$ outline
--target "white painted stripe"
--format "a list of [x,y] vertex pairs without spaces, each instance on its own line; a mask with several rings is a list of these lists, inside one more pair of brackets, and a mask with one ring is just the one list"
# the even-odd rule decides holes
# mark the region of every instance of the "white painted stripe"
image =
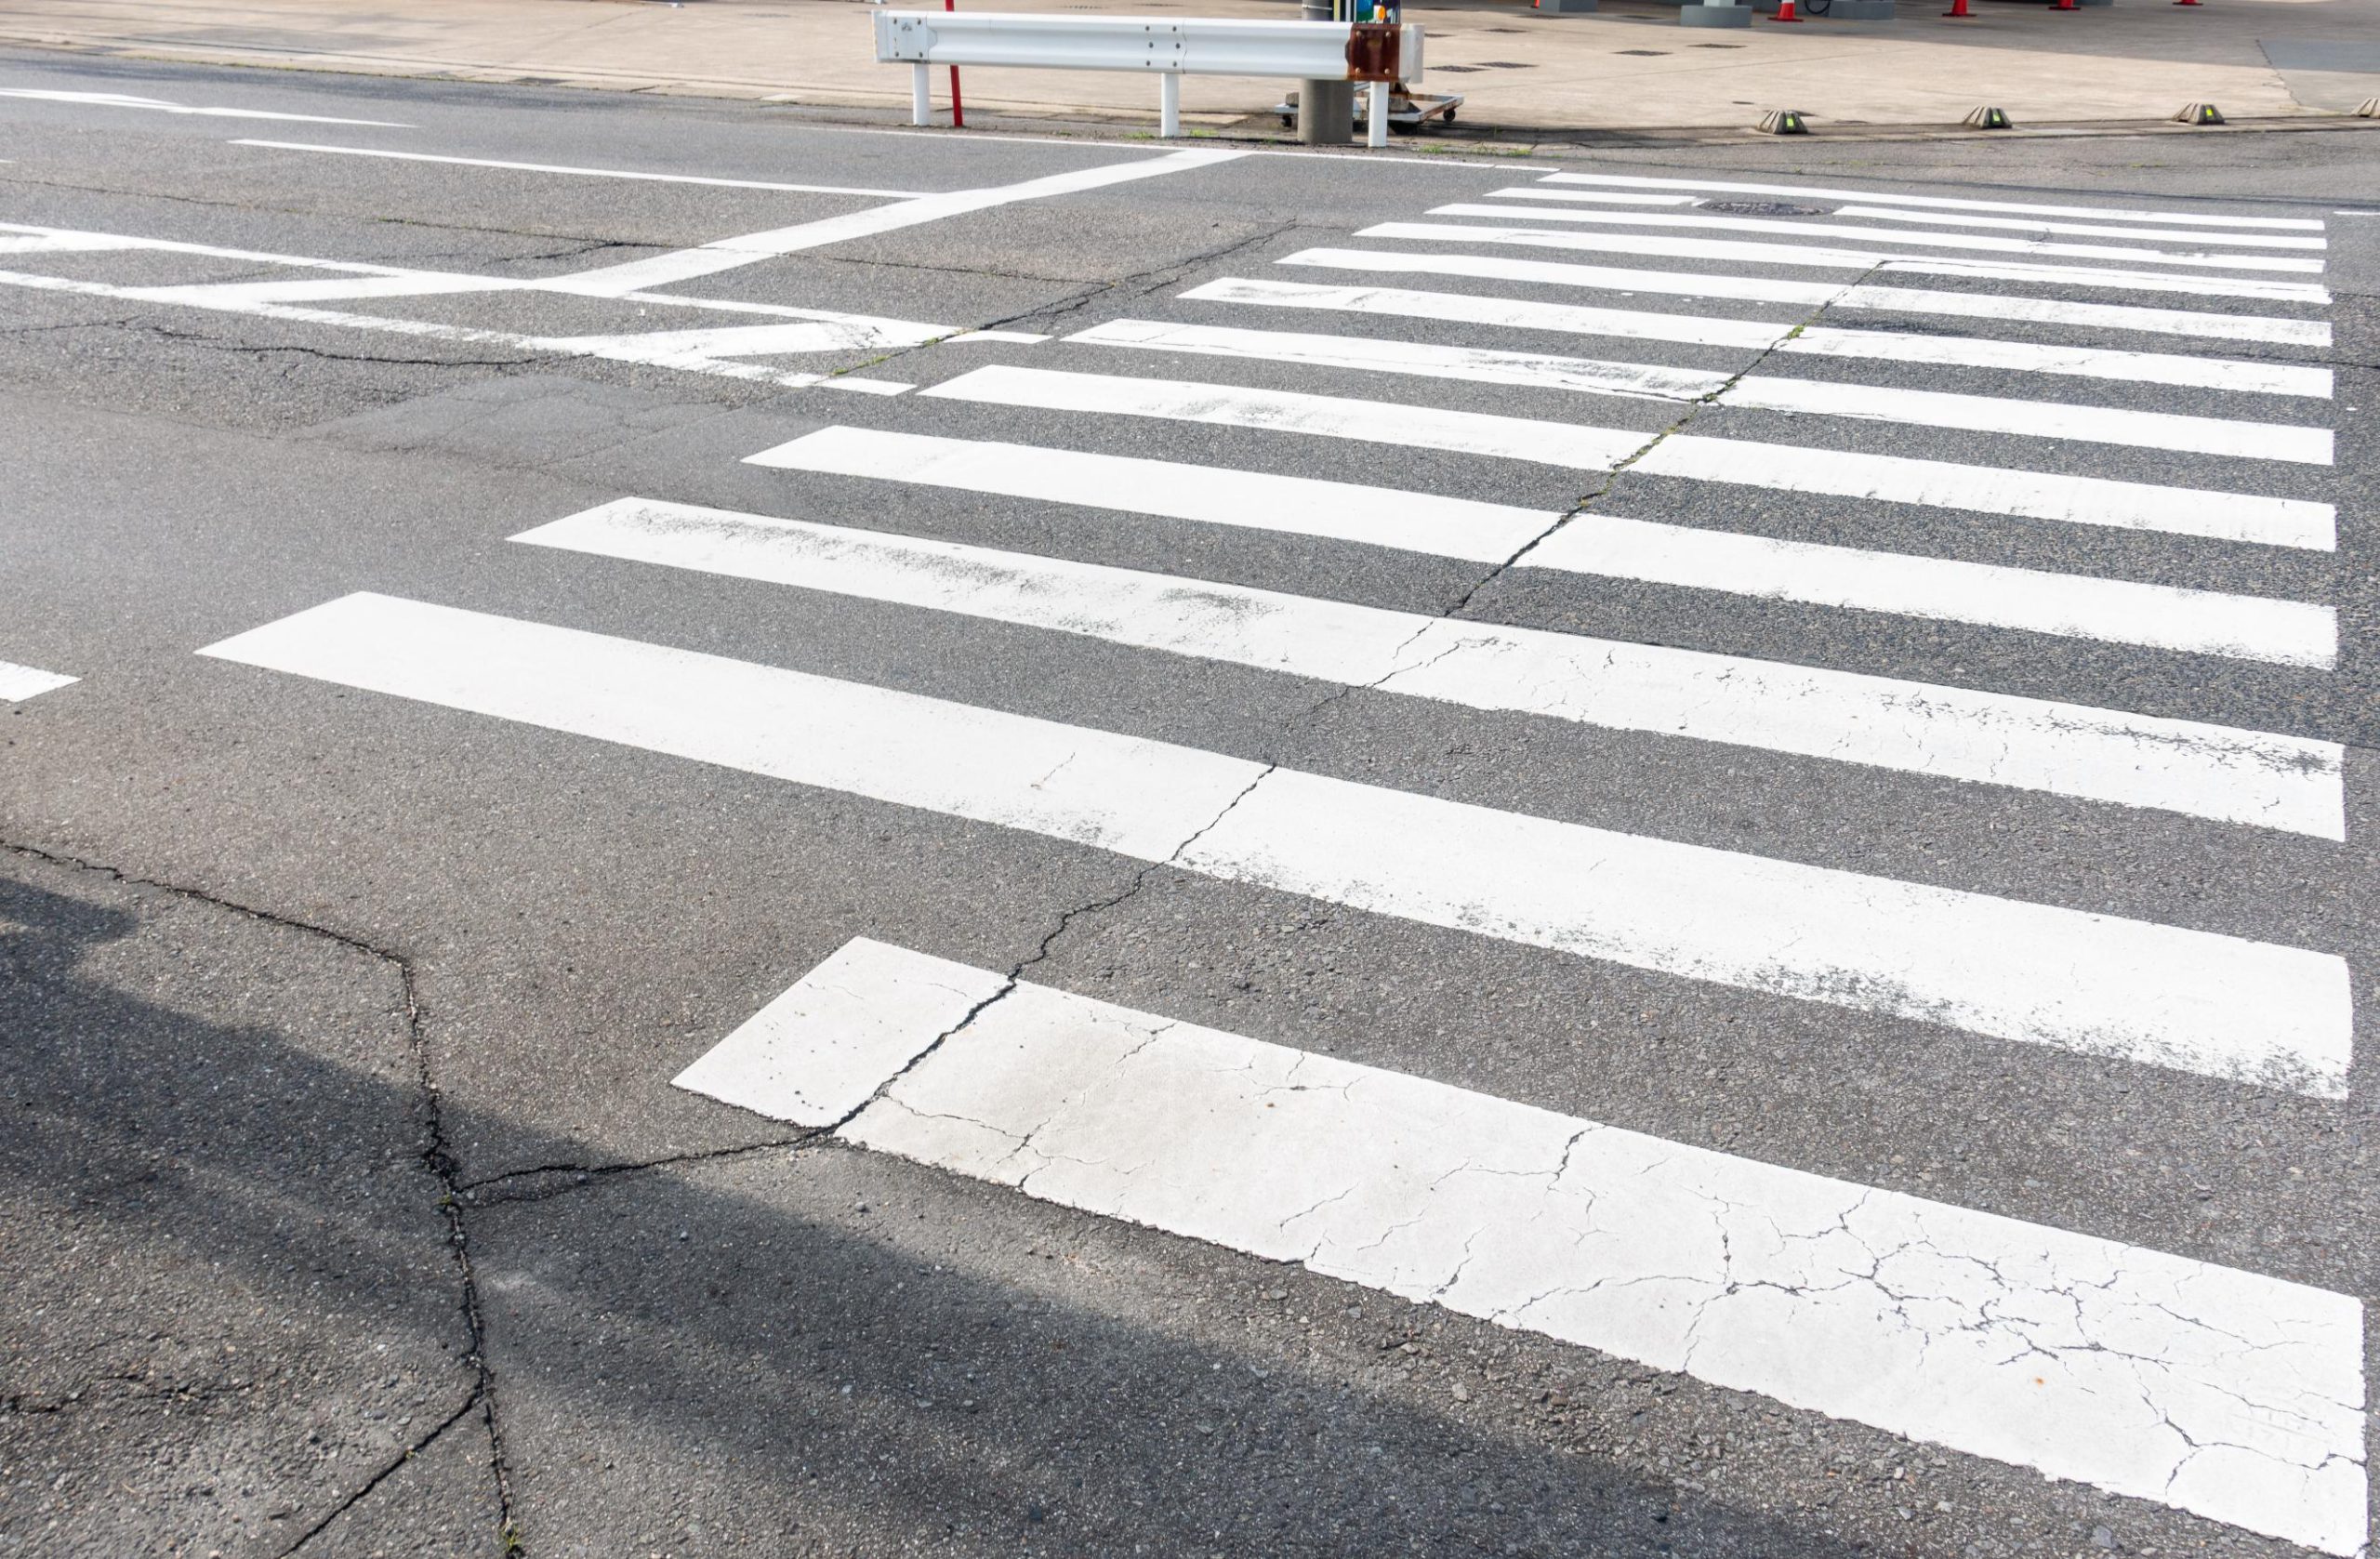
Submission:
[[[754,339],[729,332],[651,333],[651,340],[641,337],[548,337],[382,315],[360,314],[216,296],[192,296],[165,300],[207,310],[453,343],[506,349],[532,354],[565,354],[664,365],[680,370],[791,388],[817,386],[825,377],[817,373],[791,371],[688,350],[684,335],[709,336],[721,346],[733,349]],[[831,322],[777,328],[772,351],[838,350],[838,345],[901,339],[929,340],[946,327],[887,320],[888,335],[876,337],[859,326]],[[0,285],[156,302],[152,290],[14,271],[0,271]]]
[[1107,322],[1064,337],[1068,342],[1411,375],[1451,380],[1512,384],[1627,397],[1678,401],[1698,400],[1715,394],[1729,382],[1726,374],[1514,351],[1502,351],[1349,336],[1264,331],[1127,319]]
[[[2336,613],[2325,605],[1789,541],[1605,516],[1578,517],[1523,558],[1523,564],[1773,600],[1856,609],[2325,669],[2336,665]],[[2344,821],[2325,813],[2319,833],[2343,839]]]
[[[921,538],[626,498],[521,534],[516,541],[994,620],[1460,705],[2079,797],[2339,839],[2344,835],[2341,749],[2334,744],[1884,678],[1420,614]],[[1675,565],[1712,572],[1766,562],[1752,538],[1715,536],[1717,557],[1693,555],[1690,531],[1666,553],[1626,522],[1578,521],[1527,556],[1547,566],[1645,576],[1643,570]],[[1830,589],[1908,586],[1882,558],[1845,583],[1828,579],[1823,548],[1778,559]],[[2058,576],[1997,573],[2056,586]]]
[[999,366],[975,370],[923,392],[929,396],[1094,414],[1143,416],[1529,460],[1567,469],[1602,470],[1644,451],[1632,466],[1637,471],[1744,485],[2325,550],[2334,547],[2335,511],[2328,503],[1686,434],[1667,437],[1584,425],[1214,384]]
[[987,365],[920,392],[929,397],[1076,412],[1146,416],[1521,459],[1574,469],[1606,469],[1645,447],[1654,435],[1383,401],[1341,398],[1193,381],[1166,380]]
[[51,101],[89,106],[134,109],[172,114],[323,124],[375,127],[408,128],[413,126],[391,122],[205,106],[190,106],[159,99],[112,93],[15,88],[0,90],[0,97]]
[[829,376],[821,379],[817,388],[887,397],[897,396],[917,389],[914,383],[883,379],[850,374]]
[[1864,453],[1683,434],[1665,439],[1630,467],[1633,471],[1784,490],[2001,514],[2056,522],[2160,532],[2325,551],[2335,548],[2335,507],[2326,503]]
[[1773,195],[1818,200],[2116,220],[2149,220],[2202,226],[2321,231],[2324,226],[2319,219],[2215,215],[2193,211],[2034,204],[1788,185],[1558,172],[1541,180],[1548,185],[1598,185],[1628,188]]
[[2296,948],[1623,834],[1272,767],[1255,761],[636,641],[371,595],[351,595],[231,639],[205,654],[1081,843],[1217,878],[1415,921],[1709,982],[1909,1018],[1948,1028],[2343,1098],[2353,1032],[2348,971],[2343,958]]
[[1587,307],[1479,295],[1366,285],[1334,285],[1223,277],[1178,294],[1187,300],[1382,315],[1739,349],[1759,352],[1775,347],[1793,327],[1795,322],[1719,318],[1688,314]]
[[0,703],[25,701],[40,694],[75,682],[79,679],[0,660]]
[[1748,375],[1717,399],[1723,403],[1764,409],[1904,423],[2306,464],[2330,465],[2333,458],[2333,432],[2326,429],[2102,407]]
[[942,345],[983,343],[1038,344],[1052,338],[1047,334],[998,329],[970,331],[947,337]]
[[1902,232],[1829,222],[1708,215],[1677,215],[1458,203],[1431,208],[1427,215],[1484,218],[1497,221],[1526,219],[1703,231],[1791,234],[1928,247],[1979,250],[1998,253],[2091,258],[2218,270],[2271,271],[2320,274],[2324,268],[2320,260],[2197,252],[2179,253],[2131,245],[2097,244],[1938,232]]
[[2327,399],[2334,390],[2329,368],[2062,345],[1812,325],[1794,334],[1797,324],[1597,308],[1474,295],[1366,285],[1323,285],[1226,277],[1179,294],[1183,299],[1480,324],[1505,327],[1879,361],[1964,366]]
[[570,176],[752,190],[899,199],[922,198],[926,192],[778,182],[430,154],[375,148],[347,147],[250,139],[231,140],[231,144],[243,147]]
[[769,258],[868,237],[1015,203],[1044,199],[1212,166],[1244,155],[1232,150],[1204,149],[1174,152],[1160,156],[1081,169],[1008,185],[932,194],[871,209],[723,240],[712,244],[576,274],[566,290],[600,297],[674,284]]
[[1471,255],[1420,254],[1318,247],[1290,255],[1276,263],[1357,271],[1457,276],[1673,296],[1745,300],[1781,306],[1857,308],[1915,314],[1935,314],[2324,348],[2332,343],[2327,322],[1911,288],[1791,281],[1778,278],[1685,271],[1660,271]]
[[1984,280],[2217,297],[2232,297],[2326,305],[2332,295],[2319,284],[2245,277],[2197,276],[2101,268],[1898,256],[1883,251],[1799,244],[1600,232],[1567,232],[1537,229],[1471,226],[1451,223],[1388,222],[1359,231],[1356,238],[1492,244],[1663,258],[1974,278]]
[[1111,321],[1065,337],[1069,342],[1522,385],[1581,392],[1686,400],[1713,399],[1724,404],[1992,432],[2320,464],[2331,463],[2332,432],[2319,428],[1761,376],[1730,379],[1723,374],[1535,353],[1430,345],[1369,337],[1250,330],[1125,319]]
[[1503,562],[1559,520],[1553,512],[1336,482],[1026,445],[832,426],[747,457],[748,463],[780,469],[889,480],[1239,527],[1343,539],[1482,562]]
[[1187,1236],[1910,1437],[2161,1503],[2344,1556],[2360,1552],[2366,1526],[2362,1304],[2353,1297],[1617,1129],[1449,1086],[1131,1010],[874,942],[851,942],[676,1078],[680,1088],[1062,1206]]
[[[2319,251],[2327,249],[2326,238],[2265,233],[2199,231],[2109,226],[2097,224],[1895,209],[1880,206],[1844,205],[1833,214],[1840,218],[1906,222],[1927,222],[1950,226],[2167,242],[2190,242],[2224,245]],[[1521,191],[1514,192],[1531,196],[1541,192]]]
[[[1934,224],[1947,228],[1972,228],[2030,232],[2310,251],[2327,249],[2325,238],[2291,235],[2112,226],[2107,224],[1950,214],[1934,210],[1844,205],[1831,214],[1840,218]],[[1490,198],[1607,204],[1615,197],[1606,192],[1549,189],[1540,185],[1488,191]]]

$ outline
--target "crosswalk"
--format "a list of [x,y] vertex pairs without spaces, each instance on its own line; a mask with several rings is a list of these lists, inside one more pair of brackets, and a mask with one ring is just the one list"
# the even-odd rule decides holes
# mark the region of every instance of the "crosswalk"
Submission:
[[[2337,548],[2322,224],[2203,212],[1876,194],[1813,186],[1560,173],[1216,274],[1051,337],[998,332],[962,363],[931,346],[801,436],[744,455],[800,519],[631,493],[511,536],[554,567],[698,575],[1043,635],[1050,656],[1115,645],[1486,717],[1527,717],[1565,742],[1653,741],[1756,773],[1835,772],[1993,804],[2036,804],[2105,839],[2151,826],[2333,850],[2347,839],[2347,751],[2318,736],[2128,706],[2121,682],[2082,667],[2053,695],[2069,650],[2176,668],[2241,667],[2315,688],[2339,662],[2339,618],[2295,566]],[[2343,1555],[2361,1552],[2368,1522],[2360,1301],[2253,1272],[1818,1176],[1167,1018],[863,938],[836,955],[677,1079],[695,1092],[1064,1206],[1126,1219]],[[1287,893],[1416,926],[1905,1024],[1904,1044],[2078,1055],[2319,1102],[2348,1098],[2355,1012],[2341,955],[2106,907],[2084,892],[2031,899],[1709,843],[1687,827],[1614,827],[1074,722],[434,601],[358,592],[207,645],[207,657],[917,810],[1078,845],[1238,891]],[[1667,641],[1527,616],[1533,588],[1636,589],[1827,626],[1830,653]],[[539,284],[588,297],[622,297],[933,214],[898,207]],[[1311,553],[1298,578],[1250,581],[1082,560],[1072,539],[1117,533]],[[1979,635],[2033,668],[2025,691],[1913,675],[1889,646],[1912,631]],[[1471,581],[1439,605],[1342,598],[1329,559],[1426,560]],[[659,365],[717,362],[720,330],[605,337],[604,358]],[[985,512],[1037,515],[1037,551],[965,538]],[[755,361],[815,349],[792,321],[734,350]],[[1629,256],[1660,269],[1514,257],[1513,250]]]

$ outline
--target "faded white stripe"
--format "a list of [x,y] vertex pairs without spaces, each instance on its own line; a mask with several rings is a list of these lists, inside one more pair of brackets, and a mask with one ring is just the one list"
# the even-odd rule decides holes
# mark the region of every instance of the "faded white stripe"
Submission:
[[2149,220],[2202,226],[2323,231],[2324,224],[2319,219],[2217,215],[2170,208],[2143,210],[2135,208],[2035,204],[1776,184],[1559,172],[1540,181],[1550,185],[1598,185],[1637,189],[1764,194],[1826,201],[1853,201],[1872,204],[2117,220]]
[[1015,406],[1162,418],[1529,460],[1573,469],[1606,469],[1645,447],[1654,435],[1391,402],[1333,397],[1195,381],[1164,380],[997,365],[973,370],[921,392],[925,396]]
[[231,144],[252,148],[592,178],[684,184],[709,187],[897,199],[922,198],[926,192],[779,182],[442,155],[373,148],[345,147],[251,139],[233,140]]
[[1635,472],[2126,529],[2135,529],[2326,551],[2335,548],[2335,508],[2327,503],[1821,448],[1682,434],[1663,440],[1630,467]]
[[1198,1239],[1839,1418],[2144,1499],[2342,1555],[2360,1552],[2366,1517],[2361,1304],[2356,1298],[1624,1130],[1435,1082],[1175,1021],[868,941],[851,942],[675,1079],[732,1104],[1067,1207]]
[[[2337,614],[2329,606],[1933,558],[1795,542],[1600,515],[1579,516],[1524,557],[1523,564],[1766,599],[1856,609],[2325,669],[2336,665]],[[2334,819],[2326,811],[2319,833],[2344,838],[2343,813]]]
[[1513,384],[1626,397],[1685,401],[1712,396],[1730,382],[1727,374],[1643,364],[1339,335],[1265,331],[1126,319],[1107,322],[1064,337],[1069,342],[1410,375],[1451,380]]
[[2333,392],[2333,370],[2321,367],[1983,338],[1818,326],[1797,330],[1797,322],[1742,320],[1655,311],[1615,310],[1494,297],[1380,286],[1334,285],[1223,277],[1179,294],[1183,299],[1488,324],[1502,327],[1867,360],[1953,365],[2327,399]]
[[1458,202],[1431,209],[1427,215],[1483,218],[1497,221],[1526,219],[1714,231],[1773,233],[1938,248],[2110,260],[2215,270],[2268,271],[2318,274],[2324,269],[2321,260],[2202,252],[2174,252],[2133,245],[2096,244],[1972,234],[1891,231],[1840,223],[1709,215],[1621,212]]
[[[1893,679],[1427,615],[903,535],[627,498],[521,534],[516,541],[983,618],[1461,705],[2171,811],[2343,839],[2342,750],[2334,744]],[[1753,538],[1713,536],[1718,556],[1691,551],[1692,531],[1664,548],[1633,522],[1580,520],[1527,555],[1540,566],[1642,577],[1659,566],[1747,573],[1771,560],[1829,589],[1917,592],[1888,559],[1868,554],[1865,573],[1831,579],[1826,548],[1764,556]],[[1996,570],[2021,609],[2052,613],[2059,577]],[[1934,564],[1952,604],[1982,592],[1952,564]]]
[[1481,562],[1502,562],[1556,522],[1553,512],[1342,482],[1144,458],[836,426],[826,428],[747,457],[749,463],[772,468],[889,480],[1239,527],[1344,539]]
[[2327,322],[1959,292],[1686,271],[1660,271],[1484,256],[1316,247],[1288,256],[1276,263],[1357,271],[1457,276],[1659,295],[1750,301],[1779,306],[1855,308],[1911,314],[1932,314],[2323,348],[2332,344]]
[[[2110,226],[2101,224],[1902,210],[1869,205],[1844,205],[1835,212],[1836,217],[1902,222],[1931,222],[1946,226],[2171,242],[2190,242],[2224,245],[2319,251],[2327,249],[2327,240],[2318,236],[2278,235],[2269,233],[2201,231]],[[1540,192],[1516,191],[1519,194],[1535,194]]]
[[2326,466],[2333,462],[2333,432],[2328,429],[2122,409],[1762,376],[1745,376],[1717,399],[1722,404],[2047,438]]
[[2216,297],[2232,297],[2325,305],[2332,296],[2318,284],[2245,277],[2186,275],[2092,267],[2024,264],[1941,258],[1909,258],[1881,250],[1608,232],[1568,232],[1539,229],[1471,226],[1448,223],[1389,222],[1361,230],[1356,238],[1479,243],[1652,257],[1972,278],[1983,280]]
[[2332,433],[2326,429],[2082,405],[1757,376],[1730,379],[1723,374],[1547,354],[1431,345],[1363,337],[1263,331],[1126,319],[1108,322],[1065,337],[1070,342],[1532,386],[1580,392],[1716,402],[1724,404],[1964,429],[2319,464],[2332,461]]
[[203,654],[1069,840],[1236,881],[1423,923],[1723,984],[1886,1014],[1998,1037],[2344,1098],[2353,1032],[2348,971],[2336,956],[1614,832],[1309,774],[1217,754],[671,648],[383,597],[355,594],[240,635]]

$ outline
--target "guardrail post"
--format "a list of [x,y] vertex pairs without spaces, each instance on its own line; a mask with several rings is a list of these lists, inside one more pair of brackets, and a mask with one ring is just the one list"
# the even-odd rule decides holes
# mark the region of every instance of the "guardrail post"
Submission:
[[1375,149],[1383,148],[1388,144],[1390,84],[1382,80],[1368,83],[1367,145]]
[[931,126],[932,120],[929,66],[921,61],[912,65],[912,125],[919,126]]
[[1170,72],[1160,74],[1160,136],[1167,139],[1177,138],[1181,135],[1180,110],[1181,75]]
[[[1351,84],[1342,79],[1303,79],[1300,84],[1298,120],[1301,142],[1307,145],[1344,145],[1352,139],[1353,96]],[[1301,19],[1311,21],[1336,20],[1332,0],[1302,0]]]

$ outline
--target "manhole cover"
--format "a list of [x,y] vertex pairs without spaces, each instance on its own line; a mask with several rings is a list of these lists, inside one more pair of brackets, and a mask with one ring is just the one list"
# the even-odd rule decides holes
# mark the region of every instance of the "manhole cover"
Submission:
[[1703,210],[1719,213],[1766,216],[1815,216],[1827,214],[1824,208],[1784,203],[1760,202],[1710,202],[1701,206]]

